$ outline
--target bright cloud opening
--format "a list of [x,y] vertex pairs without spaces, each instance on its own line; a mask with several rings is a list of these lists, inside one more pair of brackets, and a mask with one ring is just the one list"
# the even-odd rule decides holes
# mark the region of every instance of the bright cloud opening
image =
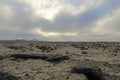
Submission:
[[54,37],[65,36],[77,36],[79,34],[77,33],[76,33],[72,32],[74,33],[70,32],[65,33],[53,32],[46,32],[39,28],[36,28],[31,31],[35,34],[39,34],[44,36],[45,37],[56,36]]

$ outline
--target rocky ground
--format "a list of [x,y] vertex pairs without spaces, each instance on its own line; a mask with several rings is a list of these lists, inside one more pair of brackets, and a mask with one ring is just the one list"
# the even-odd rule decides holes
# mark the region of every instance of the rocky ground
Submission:
[[1,41],[0,44],[0,80],[120,80],[120,43],[118,42],[42,42],[22,41]]

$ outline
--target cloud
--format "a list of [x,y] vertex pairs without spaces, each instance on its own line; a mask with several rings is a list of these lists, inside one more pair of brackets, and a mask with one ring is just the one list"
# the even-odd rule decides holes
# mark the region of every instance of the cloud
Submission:
[[87,41],[94,40],[113,40],[115,39],[120,40],[119,36],[120,36],[119,30],[120,30],[119,26],[120,24],[119,22],[120,20],[119,16],[120,12],[120,0],[113,1],[113,0],[87,0],[72,0],[74,1],[66,0],[32,0],[34,1],[26,0],[1,0],[0,3],[0,35],[0,39],[14,39],[18,38],[33,39],[35,38],[41,40],[70,40],[74,41],[87,40]]
[[109,34],[114,34],[114,36],[120,34],[119,29],[120,31],[119,23],[120,25],[119,20],[120,22],[120,15],[119,17],[120,11],[120,9],[115,9],[117,10],[113,11],[114,12],[110,15],[100,19],[97,21],[96,22],[94,29],[93,27],[93,32],[95,32],[97,34],[102,34],[100,35]]
[[47,32],[43,31],[39,28],[36,28],[32,30],[33,33],[42,35],[46,37],[52,36],[56,37],[63,36],[77,36],[77,33],[73,32],[75,33],[70,32],[72,33],[65,33],[53,32]]

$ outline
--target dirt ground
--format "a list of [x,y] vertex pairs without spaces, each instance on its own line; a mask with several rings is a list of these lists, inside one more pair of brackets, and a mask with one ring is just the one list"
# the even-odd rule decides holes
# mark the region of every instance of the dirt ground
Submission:
[[0,41],[0,80],[120,80],[120,43],[118,42],[48,42],[20,41]]

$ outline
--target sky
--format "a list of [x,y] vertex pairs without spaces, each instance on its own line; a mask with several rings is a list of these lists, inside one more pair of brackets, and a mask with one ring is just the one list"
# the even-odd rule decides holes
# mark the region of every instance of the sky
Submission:
[[120,41],[120,0],[0,0],[0,40],[6,40],[25,39],[30,40],[34,39],[48,41]]

